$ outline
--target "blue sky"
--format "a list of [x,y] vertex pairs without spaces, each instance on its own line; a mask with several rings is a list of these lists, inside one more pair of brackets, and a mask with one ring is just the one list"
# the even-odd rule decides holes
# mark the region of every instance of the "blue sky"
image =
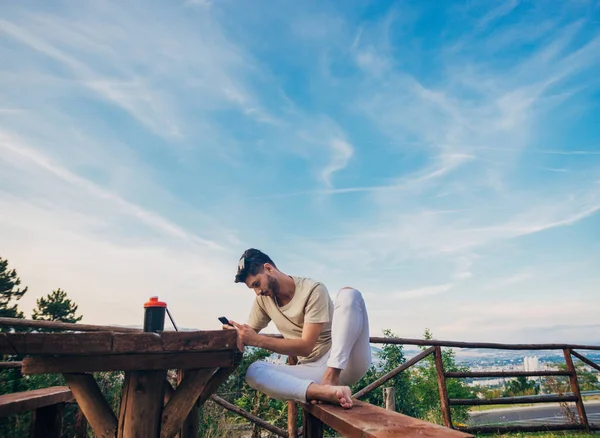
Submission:
[[255,246],[270,254],[285,273],[323,280],[333,297],[340,286],[353,285],[365,293],[373,336],[388,327],[401,337],[420,337],[427,326],[437,338],[529,342],[557,341],[600,342],[598,316],[600,312],[600,4],[591,1],[337,2],[188,1],[1,2],[0,13],[0,249],[30,289],[21,306],[29,315],[37,297],[61,286],[78,304],[86,323],[141,324],[143,303],[152,294],[166,300],[180,326],[208,329],[219,328],[218,315],[244,321],[254,293],[232,282],[237,261],[244,249]]

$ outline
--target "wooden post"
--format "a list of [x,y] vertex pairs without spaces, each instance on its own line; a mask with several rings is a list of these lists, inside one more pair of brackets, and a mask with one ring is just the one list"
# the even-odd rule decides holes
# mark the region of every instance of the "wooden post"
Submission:
[[78,409],[77,412],[75,427],[74,434],[74,438],[87,438],[87,434],[88,422],[84,414],[81,409]]
[[181,431],[185,421],[194,406],[198,404],[199,399],[208,382],[211,378],[216,369],[198,369],[196,370],[187,370],[180,384],[162,412],[162,424],[160,438],[171,438]]
[[[297,422],[298,414],[298,406],[296,402],[292,401],[288,401],[288,417],[287,424],[288,434],[289,438],[298,438],[298,426]],[[296,365],[298,359],[294,356],[288,356],[288,365]]]
[[395,387],[386,387],[382,389],[384,390],[383,391],[385,403],[385,407],[387,410],[396,411],[396,396]]
[[31,438],[61,438],[62,424],[63,403],[52,404],[32,411],[31,432]]
[[567,348],[563,350],[563,351],[567,367],[567,370],[571,373],[569,377],[571,389],[574,395],[577,399],[576,404],[580,421],[581,424],[585,425],[589,432],[589,425],[585,409],[579,387],[577,377],[576,371],[572,360],[571,353],[571,349]]
[[114,438],[117,430],[117,420],[111,408],[101,392],[94,378],[91,374],[69,374],[65,373],[64,376],[81,410],[85,415],[96,436],[100,438]]
[[127,389],[124,389],[124,397],[121,401],[123,406],[122,415],[118,438],[158,438],[160,433],[160,429],[164,397],[166,370],[159,371],[134,371],[130,372],[129,379],[126,379]]
[[450,409],[449,400],[448,396],[443,365],[442,355],[442,351],[440,346],[435,346],[435,351],[434,355],[435,359],[436,371],[438,380],[438,384],[444,425],[449,428],[453,428]]
[[319,419],[303,409],[303,438],[323,438],[323,422]]
[[[200,408],[198,403],[194,403],[189,413],[184,422],[181,430],[177,437],[180,438],[197,438],[198,436],[200,417]],[[185,373],[184,370],[178,370],[177,379],[177,385],[180,385]]]

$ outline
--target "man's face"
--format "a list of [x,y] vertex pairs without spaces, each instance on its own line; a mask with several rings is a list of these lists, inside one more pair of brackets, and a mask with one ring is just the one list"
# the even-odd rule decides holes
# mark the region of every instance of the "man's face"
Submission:
[[260,295],[275,298],[277,297],[280,289],[278,280],[266,269],[261,273],[254,275],[248,275],[245,282],[248,288],[253,289],[256,295]]

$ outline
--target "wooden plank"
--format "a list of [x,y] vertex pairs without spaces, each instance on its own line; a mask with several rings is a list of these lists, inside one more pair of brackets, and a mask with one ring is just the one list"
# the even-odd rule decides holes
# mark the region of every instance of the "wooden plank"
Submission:
[[175,332],[161,332],[161,336],[163,344],[164,351],[211,351],[234,350],[240,351],[238,347],[238,336],[236,330],[218,330],[214,331]]
[[145,332],[143,333],[138,333],[133,336],[130,334],[125,334],[117,333],[113,334],[111,353],[116,354],[137,352],[140,353],[164,352],[163,343],[160,334],[156,333]]
[[530,396],[508,397],[489,399],[449,399],[449,404],[452,405],[472,406],[487,405],[512,404],[538,403],[561,402],[575,402],[578,397],[573,396],[543,395],[545,396]]
[[104,438],[115,438],[117,429],[117,420],[108,403],[104,397],[94,378],[91,374],[64,374],[65,379],[69,385],[81,410],[84,414],[97,437]]
[[80,355],[136,353],[143,354],[148,353],[175,352],[232,351],[241,352],[237,331],[233,330],[220,330],[216,331],[178,332],[144,333],[122,333],[100,332],[74,333],[0,333],[0,353],[27,355]]
[[110,326],[94,325],[75,323],[77,324],[52,321],[45,321],[15,318],[0,317],[0,327],[14,327],[37,328],[42,328],[60,330],[67,330],[84,332],[87,331],[99,331],[122,332],[126,332],[130,333],[141,332],[141,329],[117,326]]
[[43,407],[55,404],[73,401],[73,395],[68,386],[57,386],[41,389],[0,395],[0,417],[4,417],[24,412],[32,411]]
[[579,417],[581,423],[587,426],[589,425],[583,401],[578,383],[576,371],[572,359],[571,354],[571,350],[567,348],[563,350],[564,355],[567,367],[567,370],[572,373],[569,377],[571,389],[574,395],[577,399],[576,401],[576,405]]
[[0,333],[0,354],[11,355],[16,355],[17,353],[12,344],[9,340],[5,333]]
[[327,404],[304,404],[303,408],[337,431],[343,436],[367,438],[381,438],[417,436],[430,438],[441,437],[455,438],[464,437],[471,437],[472,435],[414,418],[360,401],[355,400],[352,409],[344,409],[338,406]]
[[22,362],[18,361],[9,361],[7,362],[0,362],[0,370],[5,369],[14,369],[21,368],[22,364]]
[[23,361],[22,371],[24,374],[71,373],[105,371],[128,371],[174,369],[187,369],[196,368],[200,365],[207,368],[229,367],[234,365],[236,358],[234,354],[226,351],[220,352],[199,352],[136,354],[87,356],[61,356],[57,357],[45,356],[36,356],[26,357]]
[[532,377],[539,376],[568,376],[572,373],[568,371],[557,370],[555,371],[550,370],[548,371],[505,371],[483,372],[446,372],[444,377],[451,378],[480,378],[503,377],[511,377],[528,376]]
[[586,357],[582,355],[577,352],[572,350],[571,353],[573,355],[591,367],[597,370],[598,371],[600,371],[600,365],[597,364]]
[[230,403],[218,396],[214,394],[209,398],[217,404],[230,411],[235,413],[240,416],[247,419],[257,425],[279,436],[286,438],[291,438],[288,433],[284,430],[280,428],[275,426],[268,422]]
[[32,412],[30,431],[30,438],[61,438],[62,426],[63,410],[64,404],[61,403],[39,408]]
[[415,356],[403,364],[387,374],[381,377],[374,382],[364,388],[356,393],[352,397],[358,399],[363,397],[386,382],[394,377],[401,372],[414,365],[435,351],[435,347],[432,347]]
[[450,407],[445,378],[444,373],[443,363],[443,359],[441,347],[436,346],[434,355],[435,359],[436,373],[437,374],[438,386],[440,396],[441,406],[444,424],[446,427],[451,428],[453,427],[452,423]]
[[210,379],[217,369],[210,369],[188,370],[166,406],[162,414],[162,424],[160,438],[171,438],[175,436],[183,426],[184,421],[201,394]]
[[160,431],[160,424],[164,398],[164,381],[166,378],[166,370],[160,371],[131,371],[128,381],[128,387],[125,398],[120,402],[125,404],[122,420],[124,424],[118,426],[123,438],[158,438]]

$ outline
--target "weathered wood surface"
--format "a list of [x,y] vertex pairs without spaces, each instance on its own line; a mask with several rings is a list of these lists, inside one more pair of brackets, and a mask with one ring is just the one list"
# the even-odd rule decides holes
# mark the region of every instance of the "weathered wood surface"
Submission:
[[[305,409],[303,404],[303,420],[302,433],[304,438],[323,438],[324,427],[324,423],[318,416],[312,415],[309,411]],[[351,435],[358,437],[361,435]]]
[[542,403],[557,402],[575,402],[578,398],[574,396],[543,395],[541,396],[530,396],[508,397],[489,399],[449,399],[449,404],[454,406],[458,405],[469,406],[487,405],[508,404]]
[[204,388],[201,394],[198,399],[198,405],[202,406],[211,395],[213,395],[221,384],[226,381],[230,374],[236,369],[239,364],[237,364],[233,367],[227,368],[219,368],[214,374],[208,383]]
[[445,378],[443,364],[443,360],[442,351],[440,346],[435,346],[435,352],[434,354],[437,378],[438,382],[438,388],[440,397],[442,414],[445,427],[452,428],[452,421],[449,400]]
[[121,419],[122,424],[119,424],[119,437],[126,438],[158,438],[160,433],[161,412],[163,408],[165,387],[164,382],[166,378],[166,370],[160,371],[131,371],[127,382],[127,389],[121,402],[124,406]]
[[19,361],[15,361],[11,362],[9,361],[7,362],[0,362],[0,370],[5,369],[16,369],[21,368],[22,364],[23,363]]
[[213,394],[210,399],[217,404],[230,411],[235,413],[240,416],[247,419],[265,429],[282,437],[288,438],[289,436],[287,432],[280,428],[275,426],[260,418],[256,416],[251,414],[244,410],[230,403],[218,396]]
[[80,332],[89,331],[100,331],[123,332],[141,332],[141,329],[118,326],[108,326],[84,324],[76,323],[78,324],[50,321],[32,320],[28,319],[14,318],[0,317],[0,327],[14,327],[37,328],[61,330],[80,331]]
[[573,395],[577,398],[576,405],[580,421],[584,425],[588,426],[588,421],[587,416],[581,395],[574,364],[572,360],[570,348],[563,351],[567,367],[567,370],[571,372],[571,375],[569,376],[570,384]]
[[198,370],[190,370],[186,371],[182,381],[175,390],[169,401],[164,408],[162,415],[161,438],[172,438],[179,432],[183,425],[184,421],[188,415],[204,389],[206,385],[213,375],[216,369],[202,369]]
[[[287,430],[289,438],[298,438],[298,404],[294,401],[290,399],[287,403],[288,407]],[[296,365],[298,361],[297,357],[289,354],[287,361],[289,365]]]
[[354,405],[352,409],[344,409],[338,406],[327,404],[319,404],[315,405],[307,404],[303,405],[303,409],[321,420],[344,436],[353,437],[374,438],[410,437],[415,436],[431,438],[436,437],[472,437],[469,434],[430,423],[363,402],[354,400]]
[[213,331],[177,332],[145,333],[121,333],[103,332],[81,333],[0,333],[0,354],[39,355],[45,354],[56,355],[87,355],[104,354],[188,352],[237,350],[243,351],[238,339],[237,330],[217,330]]
[[592,361],[586,357],[575,351],[571,350],[571,354],[576,357],[580,360],[598,371],[600,371],[600,365]]
[[176,369],[192,369],[200,367],[205,368],[232,367],[235,363],[237,358],[235,353],[227,351],[220,351],[216,352],[202,352],[131,354],[84,356],[71,355],[54,357],[50,356],[32,356],[24,358],[22,370],[23,374],[71,373],[105,371],[124,371],[147,370]]
[[572,372],[568,371],[557,370],[555,371],[507,371],[473,372],[446,372],[445,375],[448,378],[480,378],[503,377],[511,377],[528,376],[532,377],[539,376],[570,376]]
[[395,387],[385,387],[387,388],[383,388],[383,393],[384,397],[385,407],[387,410],[396,411],[396,394]]
[[73,401],[73,395],[68,386],[57,386],[41,389],[0,395],[0,418],[15,414],[34,410],[55,404]]
[[359,399],[363,397],[386,382],[394,377],[401,372],[407,369],[434,352],[436,348],[432,347],[415,356],[397,368],[393,370],[387,374],[381,377],[374,382],[357,392],[353,397]]
[[63,413],[64,404],[60,403],[36,409],[32,412],[31,421],[30,438],[61,438]]
[[97,437],[102,438],[115,438],[117,429],[117,420],[111,408],[104,397],[94,378],[91,374],[64,374],[65,379],[69,385],[81,410],[84,414]]

